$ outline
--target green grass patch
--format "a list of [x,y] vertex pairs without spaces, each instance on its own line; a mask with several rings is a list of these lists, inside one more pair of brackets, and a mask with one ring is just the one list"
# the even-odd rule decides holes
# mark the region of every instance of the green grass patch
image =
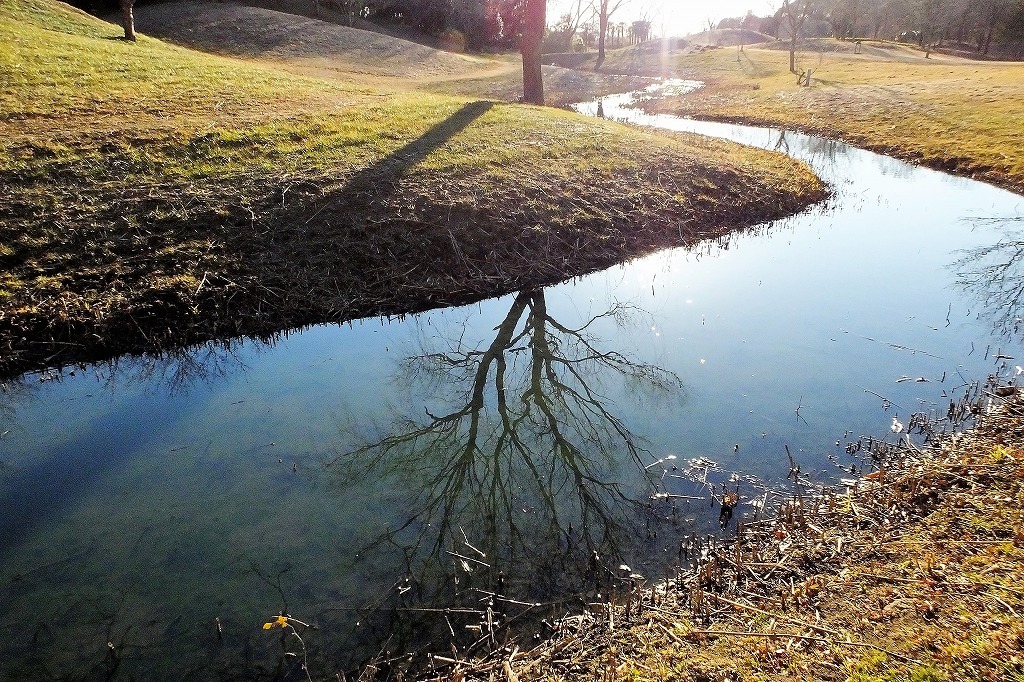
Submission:
[[31,118],[67,119],[70,125],[87,123],[103,128],[177,116],[195,119],[259,113],[284,103],[318,105],[359,91],[338,81],[318,81],[277,71],[267,66],[200,54],[141,36],[136,44],[120,41],[121,29],[65,5],[47,0],[3,0],[0,4],[0,121],[14,121]]

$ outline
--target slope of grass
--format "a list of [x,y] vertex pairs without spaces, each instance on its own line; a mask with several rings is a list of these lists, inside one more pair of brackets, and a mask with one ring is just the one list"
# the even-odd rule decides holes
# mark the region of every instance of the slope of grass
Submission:
[[[865,42],[865,55],[844,51],[801,51],[797,69],[813,69],[812,87],[797,87],[796,76],[789,72],[787,51],[770,49],[723,49],[670,57],[667,70],[661,61],[650,60],[640,67],[629,57],[630,69],[704,80],[707,87],[691,94],[649,105],[657,110],[691,116],[793,128],[842,139],[862,147],[1024,192],[1024,145],[1021,136],[1024,125],[1024,64],[981,62],[944,58],[925,59],[906,50],[886,51]],[[618,67],[614,56],[604,68],[613,70]],[[825,42],[820,50],[833,46]]]
[[436,79],[461,74],[470,69],[492,70],[497,61],[486,57],[442,51],[407,40],[287,13],[232,3],[212,3],[195,0],[180,1],[141,6],[135,11],[137,29],[149,35],[205,52],[276,61],[277,65],[302,66],[347,79],[366,77],[414,78],[418,80]]
[[796,211],[823,196],[824,188],[805,167],[778,155],[682,136],[659,136],[561,111],[505,104],[289,74],[264,64],[206,55],[142,37],[137,45],[119,41],[117,28],[50,0],[0,0],[0,348],[0,372],[240,334],[268,335],[301,324],[423,309],[549,283],[663,247],[692,241]]
[[118,40],[119,29],[60,3],[43,0],[1,0],[0,5],[0,111],[0,121],[39,136],[36,118],[52,119],[67,124],[110,130],[122,125],[151,126],[156,118],[185,117],[198,121],[257,113],[250,108],[286,102],[321,107],[344,96],[351,88],[335,82],[316,82],[246,63],[214,59],[141,36],[137,45]]

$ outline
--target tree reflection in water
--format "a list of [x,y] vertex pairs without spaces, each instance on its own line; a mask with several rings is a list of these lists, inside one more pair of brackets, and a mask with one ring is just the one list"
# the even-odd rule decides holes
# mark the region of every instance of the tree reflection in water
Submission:
[[[400,520],[359,551],[366,563],[404,562],[404,578],[374,605],[385,610],[431,607],[452,608],[436,626],[435,635],[465,644],[465,627],[475,634],[493,610],[523,611],[523,604],[609,587],[609,580],[630,575],[624,564],[631,550],[656,537],[655,519],[673,519],[664,496],[655,497],[665,471],[611,407],[604,393],[611,380],[625,381],[629,395],[682,399],[683,385],[674,373],[601,347],[592,330],[601,319],[622,323],[638,311],[620,303],[576,328],[563,325],[549,313],[543,290],[520,291],[486,347],[466,348],[462,337],[449,342],[446,351],[425,351],[406,360],[406,378],[446,394],[450,407],[437,415],[426,409],[424,418],[400,418],[383,435],[336,459],[337,479],[344,488],[369,484],[404,491]],[[380,634],[397,632],[393,621],[380,624]],[[456,612],[471,621],[457,624]],[[364,627],[375,620],[364,615]]]
[[983,309],[978,312],[979,316],[989,318],[996,332],[1012,340],[1020,340],[1024,325],[1024,240],[1020,229],[1024,226],[1024,215],[977,222],[994,222],[1004,228],[1004,235],[995,243],[963,251],[961,257],[952,266],[957,276],[957,284]]

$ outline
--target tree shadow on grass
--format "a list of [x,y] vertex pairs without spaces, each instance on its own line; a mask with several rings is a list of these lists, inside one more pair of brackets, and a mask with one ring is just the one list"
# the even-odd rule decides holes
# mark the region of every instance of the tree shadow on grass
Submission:
[[434,151],[445,144],[490,110],[495,104],[489,101],[476,101],[465,105],[446,119],[435,125],[423,135],[356,174],[341,191],[342,194],[357,194],[372,190],[379,195],[383,192],[390,194],[397,190],[398,182],[409,169],[424,160]]
[[[252,224],[257,233],[255,241],[240,240],[238,252],[249,251],[238,263],[263,284],[268,307],[289,310],[286,327],[327,320],[343,320],[367,315],[404,313],[469,300],[467,292],[454,290],[472,274],[480,274],[471,264],[493,245],[486,233],[494,223],[494,211],[501,209],[489,202],[467,208],[460,200],[470,190],[462,179],[431,168],[417,173],[414,168],[474,123],[495,105],[491,101],[469,102],[417,138],[331,187],[309,182],[287,196],[293,197],[289,206],[270,207]],[[499,291],[474,292],[473,301]],[[281,291],[282,295],[271,296],[269,290]]]
[[[461,192],[444,173],[428,173],[404,196],[403,184],[414,167],[465,130],[494,106],[494,102],[469,102],[418,137],[357,172],[292,176],[282,173],[227,178],[180,186],[172,182],[126,189],[116,202],[82,202],[81,216],[69,215],[44,243],[21,243],[16,228],[0,231],[0,241],[14,244],[13,253],[0,254],[0,262],[16,277],[31,282],[41,274],[37,263],[51,250],[92,254],[88,260],[66,262],[63,271],[76,271],[69,289],[86,293],[79,315],[52,323],[62,302],[45,300],[20,319],[0,320],[0,339],[32,338],[51,341],[10,349],[6,371],[13,373],[45,360],[51,363],[100,359],[120,353],[165,349],[207,339],[266,334],[307,324],[432,307],[448,300],[449,283],[436,284],[428,298],[408,305],[410,294],[423,296],[422,280],[438,273],[451,274],[453,244],[447,228],[451,201],[432,200],[442,189],[457,197]],[[30,181],[0,211],[0,224],[38,211]],[[107,307],[88,291],[118,291],[121,301],[98,316],[88,312]],[[155,280],[174,273],[182,284],[153,287]],[[195,198],[184,204],[175,203],[182,194]],[[112,228],[77,229],[85,223]],[[411,293],[398,282],[415,285]],[[399,267],[409,278],[397,277]]]

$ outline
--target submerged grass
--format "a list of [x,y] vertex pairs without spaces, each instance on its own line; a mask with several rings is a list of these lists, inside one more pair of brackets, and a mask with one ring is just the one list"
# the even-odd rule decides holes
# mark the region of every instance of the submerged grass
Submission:
[[[1024,64],[974,61],[937,57],[928,60],[907,50],[874,49],[872,54],[851,54],[848,43],[821,41],[805,45],[799,56],[797,71],[813,70],[811,87],[800,87],[788,67],[788,52],[779,49],[725,48],[666,56],[624,53],[611,57],[603,69],[696,78],[705,82],[706,87],[693,93],[647,104],[650,109],[690,116],[798,129],[834,138],[920,164],[982,180],[1024,194],[1024,144],[1020,144],[1024,121]],[[872,49],[873,42],[865,41],[866,50]]]
[[0,374],[241,334],[266,336],[298,325],[426,309],[550,283],[663,247],[683,244],[791,213],[823,197],[825,189],[806,167],[779,155],[688,136],[662,136],[557,110],[490,102],[400,88],[370,87],[364,77],[349,83],[286,73],[264,63],[207,55],[142,37],[137,45],[122,42],[117,28],[52,0],[0,0]]

